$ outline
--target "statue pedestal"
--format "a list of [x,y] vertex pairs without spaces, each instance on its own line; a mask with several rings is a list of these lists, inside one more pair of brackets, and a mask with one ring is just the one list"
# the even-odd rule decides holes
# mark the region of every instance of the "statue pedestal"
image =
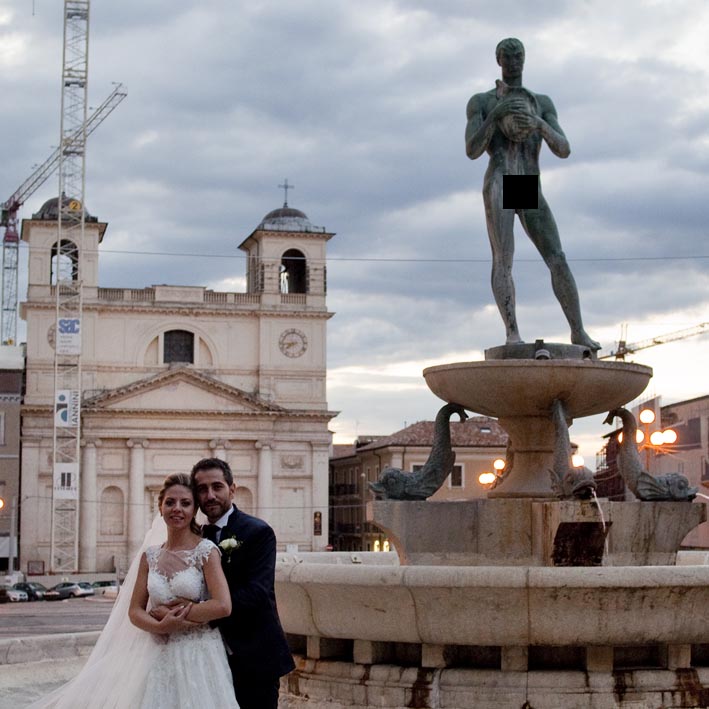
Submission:
[[[569,419],[603,413],[631,401],[644,390],[652,374],[651,368],[641,365],[618,362],[600,362],[589,358],[536,360],[509,358],[434,366],[424,370],[423,374],[431,391],[445,401],[457,403],[472,411],[499,419],[501,426],[508,432],[514,455],[512,469],[502,482],[488,494],[488,498],[520,498],[551,499],[555,497],[550,484],[549,472],[553,467],[555,432],[551,417],[552,403],[561,399]],[[554,352],[554,345],[549,344],[545,352]],[[513,348],[494,348],[505,351]]]
[[[706,505],[687,502],[620,502],[600,501],[600,510],[593,501],[538,501],[527,499],[480,500],[451,502],[372,501],[367,504],[367,519],[383,529],[396,549],[401,565],[452,566],[618,566],[673,565],[681,542],[694,527],[706,520]],[[606,536],[609,550],[605,554]]]

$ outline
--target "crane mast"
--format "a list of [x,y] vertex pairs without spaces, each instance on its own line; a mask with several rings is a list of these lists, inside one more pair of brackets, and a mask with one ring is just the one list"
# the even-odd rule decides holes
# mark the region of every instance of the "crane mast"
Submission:
[[52,257],[52,279],[55,292],[56,318],[54,369],[53,444],[53,483],[50,562],[50,573],[78,571],[79,504],[80,478],[82,308],[82,267],[86,210],[84,204],[85,178],[89,22],[90,0],[65,0],[59,162],[58,233]]
[[[30,196],[45,183],[56,170],[60,162],[61,152],[59,146],[13,193],[11,197],[2,204],[0,226],[6,227],[3,239],[2,302],[2,312],[0,328],[0,342],[4,345],[14,345],[17,341],[18,264],[19,239],[18,222],[18,214],[21,207]],[[91,115],[84,124],[87,138],[121,102],[127,95],[119,83],[104,101]]]

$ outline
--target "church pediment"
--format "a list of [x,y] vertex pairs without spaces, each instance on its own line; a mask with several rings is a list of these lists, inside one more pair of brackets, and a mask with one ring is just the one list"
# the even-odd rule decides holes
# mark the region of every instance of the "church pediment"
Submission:
[[213,378],[185,367],[181,367],[105,392],[84,402],[82,406],[83,410],[162,411],[212,411],[242,413],[276,413],[284,410],[280,407],[262,401],[256,397]]

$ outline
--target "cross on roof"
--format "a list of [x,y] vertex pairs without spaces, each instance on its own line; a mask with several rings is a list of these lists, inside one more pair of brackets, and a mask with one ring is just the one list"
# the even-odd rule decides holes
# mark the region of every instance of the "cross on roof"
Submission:
[[286,178],[285,177],[284,184],[278,185],[278,187],[284,189],[285,196],[284,197],[284,207],[288,207],[287,198],[288,190],[293,188],[294,190],[295,186],[288,183],[288,179]]

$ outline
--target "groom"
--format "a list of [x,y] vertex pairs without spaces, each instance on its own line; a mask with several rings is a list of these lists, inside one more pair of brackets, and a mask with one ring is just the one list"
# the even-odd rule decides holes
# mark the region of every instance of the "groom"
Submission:
[[222,565],[229,587],[232,603],[232,615],[217,622],[228,650],[236,698],[240,709],[278,709],[279,677],[293,670],[295,666],[278,616],[274,588],[276,540],[273,530],[267,523],[238,509],[233,503],[236,487],[230,467],[224,460],[211,458],[199,460],[191,470],[191,479],[200,507],[210,522],[203,529],[203,535],[222,547]]

